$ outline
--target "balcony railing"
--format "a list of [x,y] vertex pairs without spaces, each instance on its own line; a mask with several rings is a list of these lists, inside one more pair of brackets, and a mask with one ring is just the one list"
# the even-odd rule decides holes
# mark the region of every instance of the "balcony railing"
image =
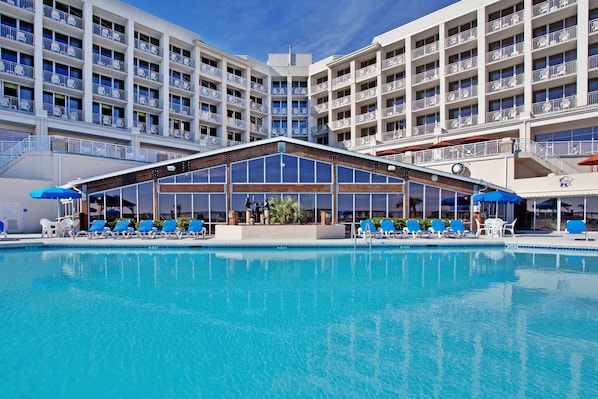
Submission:
[[418,110],[433,107],[435,107],[439,105],[440,97],[439,95],[435,95],[427,97],[426,97],[416,100],[412,102],[412,109],[414,110]]
[[220,99],[221,97],[221,92],[215,89],[212,89],[208,87],[202,86],[200,89],[200,95],[206,97],[208,97],[216,99]]
[[231,95],[227,95],[227,103],[233,105],[244,108],[246,105],[246,100],[242,98]]
[[435,69],[428,70],[417,74],[412,77],[412,84],[416,84],[433,80],[439,79],[439,68],[433,68]]
[[549,47],[557,44],[573,40],[575,40],[577,36],[577,26],[573,26],[559,31],[549,33],[545,35],[534,37],[532,43],[533,50]]
[[577,3],[577,0],[549,0],[542,3],[536,4],[532,9],[532,17],[536,17],[557,11],[558,10],[571,5]]
[[468,127],[475,125],[477,125],[478,121],[478,117],[474,114],[475,115],[466,116],[447,120],[447,128],[450,129],[454,129]]
[[266,134],[266,129],[263,125],[255,124],[257,123],[252,123],[250,126],[250,130],[252,133],[265,134]]
[[356,116],[356,124],[360,124],[368,122],[376,121],[376,111],[372,111],[370,112],[365,113],[357,115]]
[[222,75],[222,70],[214,66],[208,65],[210,64],[201,63],[200,66],[200,71],[203,73],[217,77],[221,77]]
[[413,50],[412,51],[412,59],[414,60],[423,56],[435,53],[439,51],[439,43],[437,42],[433,42],[435,43],[428,44],[417,48]]
[[170,82],[169,82],[171,87],[175,87],[186,91],[193,91],[193,85],[191,82],[180,77],[171,76],[170,78]]
[[14,6],[33,12],[35,11],[35,0],[0,0],[0,2],[6,3],[10,5]]
[[82,49],[63,43],[51,40],[52,39],[44,39],[43,45],[44,49],[58,54],[66,55],[73,58],[79,59],[83,59],[83,53]]
[[405,87],[405,80],[404,78],[402,79],[398,79],[394,81],[387,83],[383,84],[382,87],[383,93],[390,93],[394,91],[399,90]]
[[271,132],[272,136],[286,136],[287,134],[287,128],[283,127],[272,127]]
[[447,93],[446,102],[450,103],[466,99],[477,96],[477,85],[469,87],[462,88]]
[[490,63],[491,62],[495,62],[512,58],[523,54],[524,46],[524,42],[521,42],[498,49],[494,50],[486,54],[486,61]]
[[477,36],[477,28],[474,27],[470,29],[451,36],[445,39],[445,44],[446,48],[449,48],[476,38]]
[[488,93],[499,92],[505,90],[512,89],[524,85],[524,74],[519,74],[509,77],[508,77],[493,81],[487,83],[487,87],[486,89]]
[[445,74],[454,74],[459,72],[471,70],[472,68],[477,67],[477,56],[455,62],[450,64],[445,67]]
[[193,67],[192,62],[190,58],[186,57],[181,54],[176,52],[170,51],[170,60],[181,65],[182,65],[189,67]]
[[44,103],[43,108],[47,113],[49,117],[65,119],[73,121],[83,121],[83,111],[78,109],[57,105],[49,103]]
[[557,99],[548,100],[532,104],[532,111],[534,115],[544,114],[548,113],[568,110],[572,108],[576,107],[576,96],[575,95],[571,96],[565,97]]
[[264,104],[259,103],[252,101],[250,101],[250,106],[251,110],[257,111],[259,112],[264,113],[266,112],[266,108]]
[[118,71],[127,71],[127,66],[125,61],[120,60],[98,54],[93,54],[93,60],[94,64],[107,68]]
[[413,154],[413,164],[419,164],[434,163],[439,162],[454,161],[478,157],[485,157],[497,155],[501,153],[501,140],[492,140],[483,142],[438,148],[416,151]]
[[136,39],[135,42],[135,48],[140,50],[146,53],[151,54],[158,57],[162,56],[162,51],[160,47],[149,42],[138,39]]
[[263,84],[252,81],[251,80],[250,86],[252,90],[254,90],[258,91],[262,93],[267,93],[267,91],[264,85]]
[[369,65],[365,67],[361,68],[356,71],[356,75],[358,79],[362,78],[376,74],[377,70],[377,64],[372,64],[374,65]]
[[83,19],[79,17],[57,9],[53,8],[49,6],[44,6],[43,11],[44,16],[53,20],[81,29],[83,28]]
[[487,23],[486,26],[486,31],[491,33],[493,32],[497,32],[512,26],[523,23],[524,15],[524,11],[522,10],[517,12],[516,12],[494,20]]
[[438,126],[438,124],[436,123],[429,123],[425,124],[419,125],[412,127],[411,134],[413,136],[421,135],[426,134],[432,134]]
[[334,87],[351,82],[351,77],[350,73],[348,73],[341,76],[337,77],[332,80],[332,87]]
[[217,123],[221,123],[222,119],[222,117],[219,113],[212,112],[205,110],[200,110],[199,113],[199,118],[204,121],[209,122]]
[[329,103],[328,102],[324,102],[324,103],[317,104],[313,106],[312,111],[313,109],[313,113],[322,113],[327,111],[329,107]]
[[295,96],[307,96],[308,92],[307,87],[293,87],[292,90],[292,95]]
[[377,87],[373,87],[359,92],[355,94],[356,100],[357,101],[361,101],[373,98],[375,98],[377,94]]
[[288,111],[286,107],[272,107],[271,111],[273,115],[287,115]]
[[107,127],[112,127],[120,129],[126,129],[126,119],[121,117],[108,115],[103,115],[99,113],[93,113],[92,120],[93,123]]
[[5,60],[0,60],[0,73],[13,74],[17,76],[30,78],[33,79],[34,77],[34,68],[30,66],[16,63],[11,61]]
[[576,73],[576,61],[572,61],[558,65],[555,65],[533,71],[532,78],[533,82],[537,82],[546,80],[551,79],[563,77],[568,75]]
[[395,130],[387,131],[383,132],[381,136],[382,142],[386,143],[395,142],[400,140],[406,137],[406,130],[404,129],[397,129]]
[[339,120],[333,121],[331,125],[333,130],[341,129],[347,127],[351,126],[352,117],[351,119],[350,117],[348,118],[341,119]]
[[9,26],[1,23],[0,28],[0,33],[1,37],[21,43],[27,44],[32,46],[34,41],[34,36],[32,33],[20,30],[18,30],[14,27]]
[[487,123],[499,122],[504,121],[514,120],[518,118],[521,113],[524,112],[524,106],[520,105],[515,107],[497,110],[495,111],[491,111],[486,114],[486,119]]
[[162,103],[160,99],[156,97],[145,95],[140,94],[136,94],[134,99],[135,103],[140,105],[149,107],[157,109],[161,109],[162,107]]
[[305,107],[292,107],[292,114],[295,115],[307,115],[308,113],[308,109]]
[[184,116],[190,116],[192,115],[191,111],[191,107],[179,103],[175,103],[171,102],[169,106],[169,108],[170,112],[176,114]]
[[321,124],[311,128],[311,131],[312,135],[326,134],[330,132],[330,129],[327,124]]
[[597,33],[598,31],[598,18],[596,18],[589,21],[589,33],[592,34]]
[[52,71],[44,71],[43,78],[44,82],[53,84],[54,85],[66,87],[70,89],[79,90],[83,90],[83,81],[80,79],[73,78],[66,75],[50,72]]
[[190,132],[185,130],[179,129],[170,129],[169,136],[176,139],[191,140],[191,136]]
[[404,104],[396,104],[390,107],[387,107],[382,110],[382,117],[390,117],[405,114],[406,110],[406,104],[402,103]]
[[382,69],[386,69],[401,65],[405,63],[405,55],[403,54],[399,54],[392,57],[388,58],[383,61],[382,62]]
[[104,38],[109,39],[121,43],[126,44],[126,36],[124,33],[114,30],[110,28],[101,26],[100,24],[94,23],[93,26],[93,33]]
[[135,69],[135,76],[157,82],[162,82],[161,74],[159,72],[153,71],[148,68],[141,67],[137,66]]
[[271,94],[277,96],[286,96],[287,94],[287,88],[285,87],[273,87],[271,90]]
[[307,126],[302,126],[304,127],[292,127],[291,132],[292,136],[307,136],[308,132],[308,130]]
[[98,95],[117,100],[122,101],[126,101],[126,93],[124,89],[116,88],[110,86],[98,84],[93,84],[93,92]]
[[328,89],[328,83],[327,81],[325,82],[317,83],[311,87],[312,94],[314,94]]
[[351,97],[350,95],[335,99],[332,102],[332,107],[335,108],[336,108],[347,105],[351,103]]
[[235,83],[244,87],[246,87],[247,83],[247,79],[241,76],[231,73],[227,73],[227,81],[234,83]]
[[140,132],[141,133],[145,134],[160,135],[162,134],[162,130],[158,124],[151,124],[140,122],[136,122],[136,127],[138,127]]
[[28,99],[21,99],[11,96],[5,95],[0,98],[0,108],[4,109],[8,109],[12,110],[25,112],[29,113],[33,113],[35,109],[33,101]]

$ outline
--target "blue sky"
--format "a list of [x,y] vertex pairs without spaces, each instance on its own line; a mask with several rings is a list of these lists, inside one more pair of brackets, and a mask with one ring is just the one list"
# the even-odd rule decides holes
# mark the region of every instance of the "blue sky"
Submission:
[[125,2],[200,35],[206,43],[235,55],[248,55],[265,63],[268,53],[286,53],[290,44],[294,53],[312,53],[314,62],[331,55],[347,54],[371,43],[373,37],[456,2],[455,0],[275,0],[126,0]]

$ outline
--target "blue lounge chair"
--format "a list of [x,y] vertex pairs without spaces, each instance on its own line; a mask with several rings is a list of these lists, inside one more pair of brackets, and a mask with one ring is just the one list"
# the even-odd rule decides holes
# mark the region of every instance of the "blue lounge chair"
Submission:
[[153,238],[154,235],[156,230],[154,228],[154,221],[152,220],[142,220],[139,225],[139,229],[131,231],[130,236],[136,236],[140,238]]
[[201,220],[194,219],[190,221],[188,229],[179,232],[179,238],[182,238],[183,235],[192,236],[197,240],[201,234],[205,239],[206,229],[204,226],[204,222],[205,221]]
[[394,221],[389,219],[385,219],[380,221],[380,233],[383,237],[392,238],[398,238],[398,236],[402,237],[404,233],[400,230],[396,230],[395,228]]
[[127,220],[119,220],[116,224],[114,228],[114,229],[108,231],[107,234],[111,235],[112,237],[116,239],[119,235],[121,235],[125,238],[129,238],[132,231],[132,230],[129,226],[131,221]]
[[585,235],[585,239],[587,242],[588,238],[587,231],[585,221],[583,220],[567,220],[566,224],[566,228],[565,231],[567,234],[576,235],[584,234]]
[[430,234],[435,234],[439,237],[437,238],[442,238],[447,236],[449,231],[448,230],[444,221],[440,219],[434,219],[431,222]]
[[88,230],[80,230],[72,233],[73,240],[80,235],[86,235],[89,239],[96,238],[101,238],[106,237],[107,230],[105,229],[107,220],[93,220],[92,224]]
[[7,238],[7,234],[5,222],[4,221],[0,219],[0,235],[4,235],[4,238]]
[[373,220],[370,219],[360,220],[360,226],[358,230],[357,235],[358,235],[365,239],[370,237],[375,238],[380,234],[380,231],[376,229]]
[[180,232],[177,226],[177,221],[174,219],[164,220],[164,222],[161,230],[155,231],[152,238],[156,236],[164,237],[169,238],[179,238],[180,236],[179,234]]
[[450,224],[449,236],[456,238],[463,238],[468,236],[478,238],[477,230],[470,230],[465,228],[464,222],[458,219],[454,219],[449,222]]
[[407,234],[411,234],[413,238],[419,238],[425,236],[429,238],[430,236],[430,231],[428,230],[423,230],[422,231],[421,226],[419,221],[414,219],[410,219],[406,221],[406,225],[404,229],[404,233]]

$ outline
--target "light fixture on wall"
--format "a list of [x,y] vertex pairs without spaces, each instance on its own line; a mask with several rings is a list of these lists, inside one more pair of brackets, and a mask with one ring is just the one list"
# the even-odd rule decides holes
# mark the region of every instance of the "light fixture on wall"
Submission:
[[387,168],[388,171],[395,171],[396,169],[395,165],[388,165]]
[[438,176],[434,174],[430,176],[431,181],[435,182],[438,181]]
[[167,171],[172,172],[176,171],[176,166],[174,165],[169,165],[166,167]]

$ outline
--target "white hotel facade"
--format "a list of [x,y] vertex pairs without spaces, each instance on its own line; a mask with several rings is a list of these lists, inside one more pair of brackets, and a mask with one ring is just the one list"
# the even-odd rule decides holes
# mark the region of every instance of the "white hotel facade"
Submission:
[[562,230],[565,218],[584,218],[592,230],[598,229],[598,175],[595,167],[580,166],[576,163],[598,151],[598,0],[462,1],[373,38],[372,44],[351,53],[313,62],[310,54],[269,54],[268,63],[229,54],[202,41],[200,35],[115,0],[76,1],[40,0],[0,0],[0,182],[13,189],[0,195],[0,217],[7,218],[13,231],[26,231],[27,195],[32,190],[106,172],[281,135],[474,177],[509,188],[527,199],[527,218],[520,223],[521,228]]

